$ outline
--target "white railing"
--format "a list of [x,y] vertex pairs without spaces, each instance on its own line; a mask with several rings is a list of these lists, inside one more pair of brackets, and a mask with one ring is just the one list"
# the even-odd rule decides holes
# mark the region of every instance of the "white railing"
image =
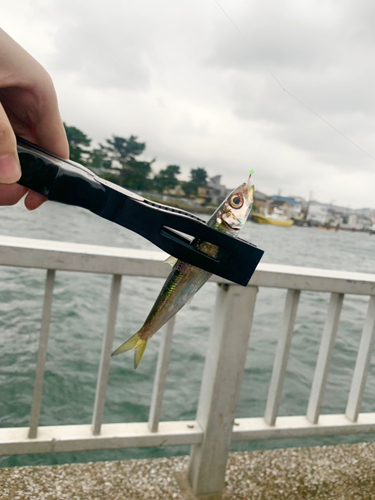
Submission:
[[[223,489],[225,468],[231,441],[363,433],[375,433],[375,413],[360,413],[361,404],[375,338],[375,275],[265,264],[260,264],[248,287],[242,288],[215,276],[211,279],[219,284],[214,316],[209,342],[209,353],[206,358],[197,412],[196,421],[160,422],[160,418],[174,325],[173,319],[163,331],[151,403],[148,423],[102,424],[110,361],[122,275],[157,277],[165,277],[169,271],[162,263],[165,257],[162,253],[48,241],[0,237],[0,265],[47,269],[46,286],[34,390],[29,428],[0,428],[0,455],[179,445],[192,444],[189,479],[195,494],[218,493]],[[112,281],[107,328],[104,338],[93,414],[92,425],[39,426],[39,422],[55,273],[60,270],[111,274]],[[237,418],[234,424],[245,363],[258,287],[282,288],[287,290],[283,321],[279,337],[264,418]],[[331,296],[306,415],[279,417],[278,412],[300,294],[305,290],[330,293]],[[320,415],[344,294],[370,296],[369,303],[345,414],[337,415]]]

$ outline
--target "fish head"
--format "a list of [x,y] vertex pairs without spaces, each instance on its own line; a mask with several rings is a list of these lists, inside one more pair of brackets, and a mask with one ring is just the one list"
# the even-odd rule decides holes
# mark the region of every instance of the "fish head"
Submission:
[[248,217],[252,207],[254,199],[254,186],[250,184],[250,177],[248,183],[244,183],[231,192],[230,194],[219,209],[219,218],[233,231],[239,231],[244,225]]

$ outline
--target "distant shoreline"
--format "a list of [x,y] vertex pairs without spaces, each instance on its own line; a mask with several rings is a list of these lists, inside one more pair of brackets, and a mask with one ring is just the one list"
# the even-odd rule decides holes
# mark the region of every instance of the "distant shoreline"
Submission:
[[[189,203],[187,200],[168,196],[168,197],[159,196],[152,193],[139,193],[143,196],[155,202],[171,206],[183,210],[194,213],[211,215],[215,211],[217,207],[212,205],[205,206],[193,203]],[[310,224],[305,221],[295,220],[294,225],[300,227],[306,227],[324,230],[333,231],[339,230],[353,232],[363,232],[373,234],[367,229],[346,228],[342,227],[336,228],[336,226],[318,226]],[[256,223],[251,214],[250,215],[248,221]]]
[[183,210],[194,213],[211,214],[215,211],[217,207],[212,205],[203,206],[195,203],[190,203],[184,199],[167,196],[159,196],[152,193],[139,193],[144,197],[149,199],[154,202],[166,205]]

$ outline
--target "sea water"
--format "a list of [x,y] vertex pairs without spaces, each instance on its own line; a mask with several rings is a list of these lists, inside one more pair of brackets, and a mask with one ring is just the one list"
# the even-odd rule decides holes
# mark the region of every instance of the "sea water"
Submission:
[[[56,274],[40,425],[91,424],[102,341],[106,325],[111,279],[108,275],[62,272]],[[46,272],[41,270],[0,266],[0,427],[29,426]],[[266,251],[261,262],[371,273],[375,273],[375,237],[364,233],[326,231],[310,228],[265,226],[247,222],[240,236]],[[177,317],[161,420],[186,420],[195,418],[210,326],[213,319],[216,285],[208,282],[190,304],[181,310]],[[101,219],[82,209],[48,202],[36,211],[28,212],[20,202],[16,207],[0,207],[0,234],[4,235],[143,249],[156,249],[148,241],[116,225]],[[242,417],[261,417],[264,411],[286,296],[286,290],[259,289],[237,416]],[[300,299],[280,408],[279,415],[305,415],[330,294],[302,292]],[[158,332],[151,341],[138,369],[133,370],[133,352],[112,358],[103,423],[138,422],[147,421],[160,338]],[[346,296],[341,317],[323,405],[321,413],[344,413],[369,297]],[[163,279],[123,277],[114,346],[118,346],[138,330],[149,312],[163,284]],[[155,457],[189,453],[189,446],[0,457],[0,465],[49,464],[84,461]],[[233,444],[233,450],[324,444],[373,440],[373,435],[245,442]],[[372,361],[361,411],[375,411],[375,367]]]

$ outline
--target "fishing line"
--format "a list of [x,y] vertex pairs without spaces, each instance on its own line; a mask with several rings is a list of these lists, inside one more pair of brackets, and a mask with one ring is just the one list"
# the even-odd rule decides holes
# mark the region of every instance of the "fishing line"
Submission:
[[249,37],[245,36],[242,32],[229,16],[217,0],[214,0],[217,5],[221,10],[237,31],[245,40],[246,41],[250,41],[250,48],[252,51],[254,53],[261,63],[267,70],[280,87],[285,91],[286,90],[278,79],[272,71],[265,63],[258,53],[256,51],[252,45],[252,41]]
[[[251,39],[242,32],[230,17],[218,1],[214,0],[216,4],[227,18],[239,34],[248,42],[250,42],[250,48],[255,55],[261,63],[267,70],[282,90],[312,113],[338,133],[348,141],[362,152],[375,161],[375,158],[342,132],[324,118],[292,93],[284,87],[280,81],[272,71],[266,64],[261,57],[253,47]],[[268,128],[266,134],[268,133],[269,127]],[[261,147],[263,146],[264,140],[263,141]]]
[[288,91],[289,90],[284,89],[284,91],[298,102],[307,109],[319,118],[325,123],[342,136],[348,141],[373,160],[375,161],[375,157],[374,157],[357,144],[351,139],[324,118],[321,116],[311,108],[299,99]]

